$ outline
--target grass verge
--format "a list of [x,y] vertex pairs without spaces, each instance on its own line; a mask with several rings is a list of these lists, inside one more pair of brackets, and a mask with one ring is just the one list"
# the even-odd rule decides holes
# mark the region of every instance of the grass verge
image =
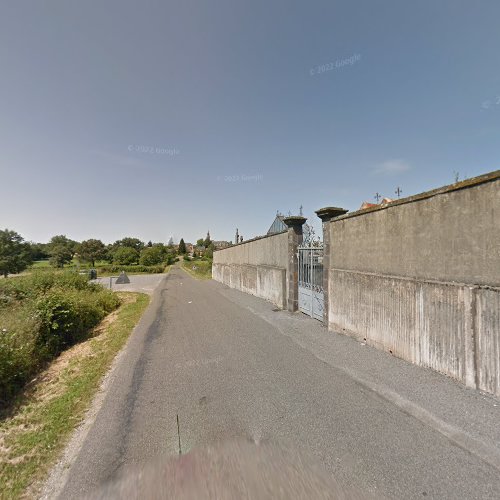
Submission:
[[212,279],[212,262],[210,261],[192,260],[194,261],[183,261],[180,266],[189,274],[195,278],[203,280]]
[[12,405],[0,416],[0,498],[35,498],[42,481],[58,458],[73,430],[81,421],[92,400],[94,395],[117,353],[122,349],[149,302],[149,297],[144,294],[121,292],[122,305],[114,312],[108,315],[94,330],[94,335],[89,339],[76,345],[64,352],[30,383]]

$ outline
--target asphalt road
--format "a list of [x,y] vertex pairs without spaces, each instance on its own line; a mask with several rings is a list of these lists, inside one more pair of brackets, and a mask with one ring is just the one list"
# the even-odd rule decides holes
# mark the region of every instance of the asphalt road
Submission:
[[195,448],[240,438],[302,451],[312,457],[343,486],[355,486],[378,497],[395,498],[500,498],[500,414],[497,400],[462,387],[443,376],[414,366],[363,345],[350,338],[329,332],[316,321],[302,315],[273,310],[271,304],[228,288],[214,281],[197,281],[175,267],[156,289],[152,302],[115,368],[98,414],[64,477],[60,498],[77,498],[92,491],[130,467],[146,463],[154,457],[176,456],[179,452],[179,433],[183,455]]
[[164,278],[163,274],[155,274],[137,275],[129,274],[128,277],[130,282],[126,284],[117,284],[116,282],[117,276],[111,277],[100,277],[95,280],[92,280],[92,282],[100,284],[106,288],[110,288],[111,283],[111,289],[115,291],[127,291],[147,293],[148,295],[152,294],[160,282]]

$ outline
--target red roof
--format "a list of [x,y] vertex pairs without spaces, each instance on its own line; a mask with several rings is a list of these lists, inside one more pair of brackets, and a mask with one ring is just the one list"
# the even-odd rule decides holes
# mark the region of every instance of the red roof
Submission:
[[375,204],[364,201],[361,206],[360,209],[361,210],[378,206],[379,205]]

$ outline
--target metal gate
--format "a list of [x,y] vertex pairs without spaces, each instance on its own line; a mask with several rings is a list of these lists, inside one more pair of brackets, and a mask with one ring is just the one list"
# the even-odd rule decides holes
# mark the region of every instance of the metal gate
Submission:
[[323,283],[323,243],[312,238],[298,246],[298,272],[299,310],[304,313],[316,319],[323,321],[324,304]]

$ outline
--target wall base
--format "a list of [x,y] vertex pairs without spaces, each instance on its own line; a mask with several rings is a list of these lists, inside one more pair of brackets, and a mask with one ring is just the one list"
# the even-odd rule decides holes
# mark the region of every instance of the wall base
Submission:
[[500,396],[500,288],[418,280],[345,270],[331,269],[329,284],[329,329],[365,340],[369,344],[415,364],[428,367],[450,376],[471,387]]
[[221,282],[232,288],[251,294],[269,301],[282,309],[286,309],[287,305],[286,298],[286,269],[277,267],[260,265],[255,266],[246,264],[227,264],[213,263],[212,270],[212,276],[214,280]]

